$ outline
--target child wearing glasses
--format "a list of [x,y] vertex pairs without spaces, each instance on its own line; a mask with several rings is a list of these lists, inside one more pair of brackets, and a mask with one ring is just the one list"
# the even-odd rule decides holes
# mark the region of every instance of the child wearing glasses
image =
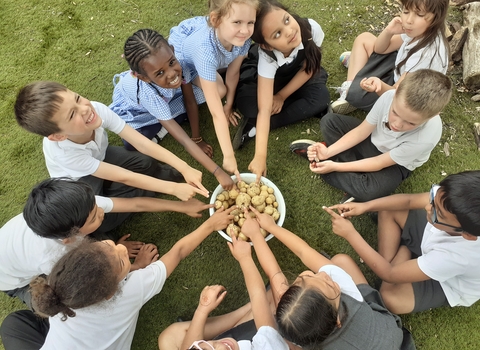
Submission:
[[[334,233],[346,239],[370,268],[383,280],[380,291],[384,301],[389,310],[395,313],[404,314],[421,311],[446,305],[455,306],[469,306],[480,299],[480,272],[478,268],[480,261],[480,242],[477,238],[480,234],[480,217],[477,210],[480,205],[480,171],[468,171],[448,176],[437,185],[433,185],[430,192],[415,194],[399,194],[381,198],[365,203],[352,203],[336,205],[325,209],[331,216]],[[348,218],[378,210],[378,252],[371,247],[355,229]]]

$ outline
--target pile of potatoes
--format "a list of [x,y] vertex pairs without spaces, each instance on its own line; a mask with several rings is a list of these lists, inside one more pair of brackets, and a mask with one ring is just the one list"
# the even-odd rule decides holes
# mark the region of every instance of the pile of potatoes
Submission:
[[[215,203],[215,210],[222,208],[229,209],[233,204],[239,207],[231,212],[234,217],[234,222],[228,225],[226,231],[229,236],[235,235],[239,240],[250,241],[240,230],[246,219],[244,216],[244,209],[252,206],[261,213],[265,213],[272,216],[275,221],[278,221],[280,214],[277,209],[278,203],[274,194],[274,189],[263,184],[258,184],[254,182],[249,184],[243,181],[239,181],[236,188],[229,191],[222,191],[216,198]],[[268,234],[264,229],[260,229],[265,238]],[[251,217],[255,217],[254,213],[250,211],[249,214]]]

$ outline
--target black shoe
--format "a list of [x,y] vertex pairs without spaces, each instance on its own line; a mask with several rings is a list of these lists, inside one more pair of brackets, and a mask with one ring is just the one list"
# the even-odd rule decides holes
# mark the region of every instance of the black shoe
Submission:
[[245,143],[254,138],[256,137],[254,136],[249,136],[249,133],[252,128],[248,128],[247,126],[248,118],[244,117],[242,117],[242,118],[233,139],[232,144],[233,150],[235,151],[241,148]]
[[308,159],[307,153],[308,147],[315,144],[316,142],[312,140],[305,139],[301,139],[292,142],[289,147],[291,151],[292,152],[306,159]]

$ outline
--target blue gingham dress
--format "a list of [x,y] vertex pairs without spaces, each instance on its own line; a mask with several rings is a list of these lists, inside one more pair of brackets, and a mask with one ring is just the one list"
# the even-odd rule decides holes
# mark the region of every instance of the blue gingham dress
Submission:
[[[133,128],[136,129],[157,123],[161,120],[170,120],[186,112],[181,88],[173,89],[163,88],[153,83],[147,83],[133,76],[130,70],[114,75],[113,82],[114,86],[113,101],[109,108],[115,112]],[[183,83],[190,83],[196,76],[196,72],[186,69],[182,66]],[[192,85],[197,104],[205,103],[205,98],[202,91],[199,87]],[[138,93],[137,90],[137,82],[138,84]]]
[[172,28],[168,37],[169,44],[174,46],[176,57],[187,65],[189,69],[194,69],[200,77],[208,81],[216,81],[216,73],[218,69],[225,68],[239,56],[246,56],[251,43],[251,39],[246,40],[242,47],[233,46],[232,52],[226,50],[215,35],[215,29],[207,25],[208,17],[203,16],[199,16],[182,21],[179,25]]

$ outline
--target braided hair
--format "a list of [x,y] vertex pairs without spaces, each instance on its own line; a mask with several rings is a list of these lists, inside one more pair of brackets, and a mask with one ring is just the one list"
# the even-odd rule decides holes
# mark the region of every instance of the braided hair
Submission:
[[128,63],[131,70],[135,73],[144,74],[141,63],[146,58],[155,53],[164,45],[168,45],[167,40],[160,34],[156,31],[151,29],[141,29],[136,32],[126,40],[124,47],[124,57]]

